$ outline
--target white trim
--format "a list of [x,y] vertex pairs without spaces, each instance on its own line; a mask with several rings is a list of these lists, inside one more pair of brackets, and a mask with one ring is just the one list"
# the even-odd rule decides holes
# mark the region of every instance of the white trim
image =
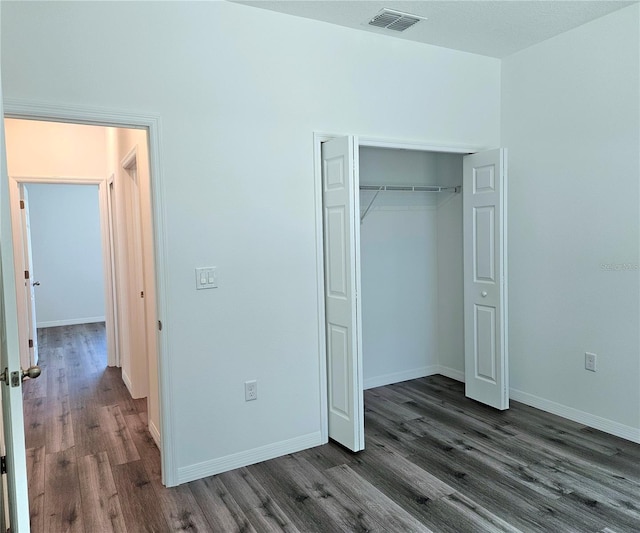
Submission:
[[[108,190],[107,178],[101,177],[37,176],[9,176],[10,209],[14,226],[14,247],[20,246],[26,237],[22,235],[20,220],[21,216],[19,206],[20,188],[26,184],[68,184],[94,186],[98,186],[98,203],[100,223],[101,257],[103,265],[103,275],[105,315],[112,318],[106,321],[104,316],[101,321],[105,321],[107,348],[107,362],[109,366],[116,366],[116,336],[113,294],[109,289],[114,276],[111,266],[111,242],[109,237]],[[19,316],[29,312],[23,300],[18,298],[18,312]],[[16,265],[16,282],[19,287],[23,281],[22,276],[22,269]],[[20,338],[25,340],[21,345],[21,350],[29,350],[26,346],[26,339],[29,335],[25,335],[20,329]],[[59,325],[79,324],[84,322],[70,322]],[[20,327],[24,329],[24,320],[19,320]],[[35,327],[51,327],[38,324]],[[20,254],[14,254],[17,259]]]
[[134,145],[131,150],[127,153],[121,161],[121,166],[126,170],[130,171],[137,167],[137,156],[138,146]]
[[375,147],[391,149],[397,149],[418,151],[456,153],[465,154],[470,154],[489,149],[472,145],[457,145],[453,144],[447,145],[443,145],[435,143],[427,143],[420,141],[415,141],[411,140],[405,141],[384,139],[371,137],[359,137],[359,145],[366,147]]
[[45,328],[74,325],[96,323],[105,322],[105,316],[99,316],[95,317],[85,317],[50,321],[40,322],[37,323],[37,329]]
[[27,237],[23,237],[23,227],[21,211],[18,206],[21,198],[21,184],[13,180],[8,176],[9,200],[13,243],[14,270],[16,294],[19,353],[21,367],[26,368],[36,363],[31,360],[31,351],[27,343],[31,335],[28,317],[29,309],[27,287],[24,277],[24,271],[29,267],[25,264],[24,243]]
[[322,165],[321,144],[332,137],[323,134],[313,133],[314,177],[315,228],[316,232],[316,275],[318,322],[318,342],[319,376],[321,443],[328,443],[328,392],[326,350],[325,305],[324,260],[324,250],[322,192]]
[[271,459],[321,445],[322,441],[320,432],[315,432],[284,441],[278,442],[208,461],[203,462],[188,466],[178,468],[178,483],[185,483],[231,470]]
[[437,374],[439,374],[454,380],[464,383],[465,381],[465,375],[464,371],[460,371],[446,366],[439,365]]
[[154,441],[158,447],[158,449],[161,449],[161,441],[159,429],[156,426],[154,422],[150,420],[148,426],[149,431]]
[[115,176],[113,172],[107,180],[106,190],[106,207],[107,211],[109,263],[108,267],[110,272],[109,278],[110,282],[108,288],[112,305],[108,315],[112,317],[113,325],[113,359],[110,366],[121,367],[120,350],[121,341],[119,335],[120,324],[119,323],[119,313],[117,293],[117,282],[115,274],[116,268],[116,238],[113,213],[113,200],[111,192],[113,187],[115,191]]
[[128,391],[131,396],[132,386],[131,378],[129,376],[123,368],[121,372],[122,378],[123,381]]
[[[150,173],[152,194],[156,287],[157,318],[167,323],[169,321],[167,304],[168,282],[166,269],[168,250],[165,231],[166,209],[163,199],[166,195],[161,161],[162,127],[160,115],[133,111],[32,101],[7,97],[4,101],[4,117],[47,120],[117,127],[144,128],[148,130]],[[159,378],[160,420],[162,480],[166,486],[175,486],[178,482],[175,452],[175,445],[173,404],[169,355],[171,348],[170,328],[165,327],[158,334],[158,343],[157,347]]]
[[[640,428],[636,428],[629,426],[595,415],[543,398],[516,389],[510,388],[509,393],[511,399],[532,407],[567,419],[624,439],[640,444]],[[461,382],[465,381],[463,372],[448,367],[440,366],[438,373],[442,375]]]
[[521,391],[511,388],[510,393],[511,399],[515,400],[527,405],[596,429],[640,444],[640,428],[632,427],[567,406]]
[[407,371],[392,373],[365,379],[364,382],[364,390],[370,389],[387,385],[438,374],[440,367],[437,365],[433,365],[412,369]]

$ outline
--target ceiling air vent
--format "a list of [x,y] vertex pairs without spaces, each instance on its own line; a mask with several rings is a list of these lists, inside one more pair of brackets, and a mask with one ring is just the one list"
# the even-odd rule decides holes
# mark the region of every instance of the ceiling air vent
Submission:
[[404,31],[424,19],[424,17],[422,17],[385,8],[382,10],[368,22],[368,25],[383,28],[400,32]]

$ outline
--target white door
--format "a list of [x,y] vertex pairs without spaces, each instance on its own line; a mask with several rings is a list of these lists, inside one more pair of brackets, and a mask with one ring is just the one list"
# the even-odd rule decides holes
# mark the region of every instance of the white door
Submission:
[[466,396],[501,410],[509,407],[508,382],[506,233],[506,178],[507,168],[506,149],[491,150],[464,157],[463,197],[464,257],[464,320],[465,342],[465,378]]
[[[8,508],[10,524],[2,523],[3,531],[10,525],[12,533],[29,531],[29,515],[22,395],[20,372],[17,301],[14,272],[11,220],[9,205],[9,194],[5,144],[4,125],[0,119],[0,372],[10,378],[5,382],[0,382],[2,409],[3,430],[1,435],[4,446],[2,452],[6,457],[7,472],[6,477],[7,491],[2,494],[3,502]],[[11,383],[12,373],[17,373],[18,379],[15,387]],[[0,117],[4,117],[2,105],[2,94],[0,89]]]
[[328,423],[329,437],[352,451],[364,450],[364,414],[360,308],[357,297],[360,292],[359,193],[357,158],[357,140],[353,137],[342,137],[325,142],[322,146],[322,169],[325,287],[327,364],[328,382]]
[[35,301],[35,293],[36,287],[40,285],[39,281],[35,281],[33,267],[31,240],[28,192],[24,184],[21,184],[20,188],[21,202],[21,217],[23,248],[23,263],[26,271],[29,272],[29,277],[25,279],[25,287],[24,296],[26,301],[28,332],[29,361],[21,361],[23,367],[27,368],[37,364],[38,360],[37,327]]

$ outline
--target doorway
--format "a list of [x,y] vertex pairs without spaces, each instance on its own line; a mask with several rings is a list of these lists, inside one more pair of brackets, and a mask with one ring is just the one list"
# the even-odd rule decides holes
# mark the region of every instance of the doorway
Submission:
[[[98,190],[99,228],[100,268],[91,268],[94,279],[98,269],[103,271],[101,283],[104,305],[103,315],[61,316],[54,320],[45,321],[44,326],[68,326],[78,322],[91,323],[102,317],[106,327],[107,365],[121,367],[123,377],[132,398],[147,398],[149,431],[157,445],[161,446],[156,315],[155,272],[148,138],[146,129],[122,128],[7,118],[5,122],[14,235],[17,292],[26,284],[20,276],[24,271],[25,256],[22,252],[26,236],[15,222],[20,216],[18,199],[23,190],[42,188],[85,188],[91,185]],[[137,155],[136,179],[134,197],[124,157],[133,150]],[[83,267],[68,254],[61,270],[83,269],[76,277],[85,274],[90,267]],[[28,300],[18,294],[18,311],[21,318],[28,314]],[[62,303],[69,303],[69,296],[57,298],[58,313]],[[129,326],[142,315],[133,335]],[[133,226],[137,229],[135,240],[130,230]],[[143,285],[145,278],[149,280],[148,288]],[[51,204],[58,201],[53,197],[49,197]]]
[[[460,298],[458,314],[465,322],[445,328],[463,340],[460,376],[464,377],[467,396],[500,409],[508,408],[506,321],[506,233],[504,223],[505,202],[506,152],[502,150],[476,153],[477,149],[451,149],[415,144],[359,140],[355,137],[316,136],[316,174],[319,239],[319,269],[324,275],[319,281],[321,296],[325,303],[324,320],[320,325],[321,338],[327,343],[321,353],[327,376],[327,436],[356,452],[364,448],[364,391],[363,334],[363,308],[370,304],[362,286],[363,268],[361,264],[360,227],[379,194],[387,192],[428,194],[446,192],[459,198],[444,210],[441,219],[457,225],[460,261],[453,269],[461,273],[455,288]],[[431,326],[431,338],[420,348],[422,365],[410,363],[369,379],[370,387],[438,373],[449,374],[441,369],[438,351],[438,323],[442,317],[428,317],[438,313],[438,274],[416,297],[435,302],[419,322],[426,331]],[[387,165],[396,175],[399,168],[411,169],[411,164],[400,163],[404,151],[422,152],[430,172],[440,167],[440,183],[431,176],[425,181],[398,184],[397,176],[388,175],[386,183],[374,172],[372,184],[365,181],[362,153],[371,146],[377,162],[369,167],[375,170],[385,166],[381,152],[393,164]],[[377,306],[387,321],[369,329],[380,336],[382,329],[393,329],[387,308],[396,296],[387,294]],[[383,268],[374,281],[378,286],[393,285],[393,271]],[[404,235],[379,225],[379,233],[386,233],[397,248]],[[393,340],[394,346],[401,350],[411,332],[401,331]],[[429,268],[447,272],[446,281],[450,285],[448,269],[435,266],[425,263],[424,276],[429,277]],[[360,205],[361,184],[369,195],[364,206]],[[407,234],[416,229],[405,221],[403,231]],[[383,263],[389,258],[377,253],[377,263]],[[436,242],[432,247],[435,256],[441,247],[450,252]],[[411,297],[411,279],[405,279]],[[409,209],[416,202],[403,200]],[[388,363],[383,356],[377,365]],[[415,219],[412,224],[429,224]],[[437,227],[437,213],[432,224]],[[457,220],[450,216],[457,211]],[[446,237],[456,237],[455,232]]]
[[[59,183],[52,180],[48,182],[16,182],[20,196],[20,212],[23,247],[24,287],[25,321],[28,325],[28,349],[21,359],[23,368],[38,364],[38,329],[66,325],[105,322],[105,283],[111,275],[105,275],[104,266],[108,259],[104,254],[101,240],[99,186],[94,184]],[[27,335],[21,335],[22,341]],[[109,320],[110,329],[113,321]]]

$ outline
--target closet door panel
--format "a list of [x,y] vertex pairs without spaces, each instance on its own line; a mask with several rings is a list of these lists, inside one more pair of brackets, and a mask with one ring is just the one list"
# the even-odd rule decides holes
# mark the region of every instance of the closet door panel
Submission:
[[329,437],[351,450],[358,451],[364,448],[364,418],[360,311],[358,306],[359,282],[359,204],[356,150],[356,143],[354,137],[344,137],[323,143],[322,152],[323,187],[323,207],[326,334],[328,386],[328,427]]
[[508,409],[508,387],[506,248],[506,150],[500,149],[464,157],[463,203],[464,251],[464,318],[465,340],[465,387],[467,396],[498,409]]

